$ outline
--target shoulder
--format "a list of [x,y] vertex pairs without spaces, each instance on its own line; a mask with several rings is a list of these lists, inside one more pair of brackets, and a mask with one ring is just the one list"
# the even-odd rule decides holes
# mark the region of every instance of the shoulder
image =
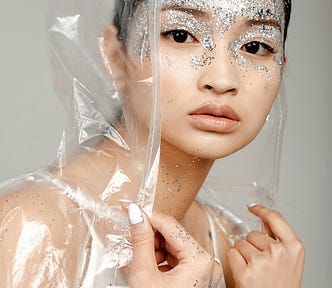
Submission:
[[[11,281],[21,281],[12,279],[14,271],[19,269],[21,280],[28,285],[33,285],[36,274],[42,283],[49,278],[57,277],[56,271],[63,270],[63,280],[71,284],[75,280],[72,275],[76,275],[76,269],[80,266],[78,253],[81,253],[86,241],[88,231],[76,204],[65,196],[61,190],[50,183],[41,180],[29,181],[29,177],[13,182],[13,185],[7,185],[6,189],[2,189],[0,197],[0,259],[6,259],[6,261],[0,261],[0,287],[12,287]],[[58,268],[53,270],[55,262]],[[62,269],[69,265],[71,269]],[[20,263],[18,267],[17,259]]]
[[23,221],[32,221],[37,220],[42,223],[49,224],[48,222],[54,218],[58,218],[59,220],[65,216],[67,208],[75,206],[75,203],[66,198],[62,190],[54,185],[50,182],[44,179],[38,179],[34,178],[31,180],[32,176],[28,176],[13,182],[13,185],[7,185],[0,194],[0,219],[11,218],[20,215]]
[[23,178],[11,185],[6,187],[6,191],[2,191],[0,197],[0,230],[2,242],[6,239],[22,239],[23,233],[28,233],[32,236],[34,232],[38,231],[38,237],[42,237],[56,241],[59,245],[66,242],[64,235],[66,230],[81,229],[84,227],[77,204],[72,201],[65,196],[62,190],[46,180],[36,179],[32,182],[30,178]]

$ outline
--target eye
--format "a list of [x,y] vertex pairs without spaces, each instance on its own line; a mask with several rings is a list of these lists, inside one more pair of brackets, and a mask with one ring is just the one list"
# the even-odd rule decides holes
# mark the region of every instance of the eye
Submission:
[[264,55],[272,54],[274,53],[274,49],[270,46],[264,43],[257,41],[252,41],[254,42],[250,42],[244,45],[243,45],[241,49],[248,53],[252,54],[266,56]]
[[163,36],[172,40],[178,43],[194,43],[198,41],[188,32],[184,30],[171,30],[173,31],[169,31],[162,34]]

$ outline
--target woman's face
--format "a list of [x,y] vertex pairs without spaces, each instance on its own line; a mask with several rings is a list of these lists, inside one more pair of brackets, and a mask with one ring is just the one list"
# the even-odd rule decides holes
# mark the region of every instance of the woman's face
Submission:
[[[283,40],[284,18],[283,0],[274,0],[166,0],[162,1],[160,46],[162,107],[162,140],[185,152],[202,158],[215,159],[229,155],[248,144],[257,134],[263,125],[279,89],[284,62]],[[129,35],[129,42],[134,49],[128,55],[129,91],[139,91],[144,79],[148,79],[151,72],[150,62],[143,59],[149,57],[149,46],[140,34],[136,32]],[[138,114],[142,115],[142,97],[129,97],[131,105]],[[133,25],[140,31],[146,26],[143,19],[138,19]]]

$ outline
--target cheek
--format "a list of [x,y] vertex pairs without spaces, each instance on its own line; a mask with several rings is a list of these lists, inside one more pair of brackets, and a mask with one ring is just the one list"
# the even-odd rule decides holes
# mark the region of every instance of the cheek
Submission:
[[[245,103],[240,104],[243,108],[248,122],[252,125],[256,125],[258,130],[264,124],[267,117],[274,101],[278,93],[280,87],[281,79],[279,69],[275,68],[267,71],[261,72],[251,69],[242,70],[241,80],[240,87],[240,96],[239,102],[243,101]],[[250,122],[250,119],[255,120]]]
[[152,102],[152,89],[151,66],[150,62],[148,58],[141,62],[135,55],[131,55],[127,59],[126,79],[125,84],[126,88],[124,92],[123,99],[124,103],[123,108],[125,116],[129,119],[133,118],[133,124],[136,120],[138,122],[136,123],[147,127],[149,125]]

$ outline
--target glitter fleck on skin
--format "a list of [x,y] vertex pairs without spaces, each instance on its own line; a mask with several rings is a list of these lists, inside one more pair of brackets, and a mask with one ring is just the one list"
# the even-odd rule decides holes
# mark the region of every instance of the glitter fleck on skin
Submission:
[[151,53],[149,33],[149,6],[146,0],[140,4],[132,17],[136,20],[132,23],[135,23],[134,29],[128,29],[128,31],[132,31],[132,35],[129,36],[130,41],[128,44],[133,50],[137,56],[143,62],[150,59]]
[[[278,65],[280,73],[284,62],[283,55],[283,37],[282,32],[284,25],[284,9],[282,1],[268,0],[222,0],[218,1],[178,0],[162,0],[163,11],[168,11],[166,18],[162,25],[168,22],[172,24],[166,24],[167,29],[182,30],[187,31],[197,39],[204,49],[204,53],[200,56],[191,54],[191,59],[192,67],[198,69],[212,63],[215,58],[215,40],[225,39],[225,33],[230,30],[240,17],[245,17],[255,31],[255,33],[245,33],[236,40],[229,44],[230,57],[239,65],[254,69],[262,76],[262,72],[268,73],[269,80],[272,80],[272,74],[267,67],[249,60],[239,52],[242,46],[246,44],[245,40],[256,41],[264,43],[273,44],[271,46],[276,47],[279,51],[273,55],[273,59]],[[272,26],[279,26],[281,31],[274,27]],[[204,27],[208,27],[204,32]],[[272,24],[268,24],[270,20]]]
[[165,54],[161,54],[161,68],[165,71],[170,75],[172,75],[173,67],[173,63],[177,63],[175,62],[179,61],[179,57],[173,55]]

